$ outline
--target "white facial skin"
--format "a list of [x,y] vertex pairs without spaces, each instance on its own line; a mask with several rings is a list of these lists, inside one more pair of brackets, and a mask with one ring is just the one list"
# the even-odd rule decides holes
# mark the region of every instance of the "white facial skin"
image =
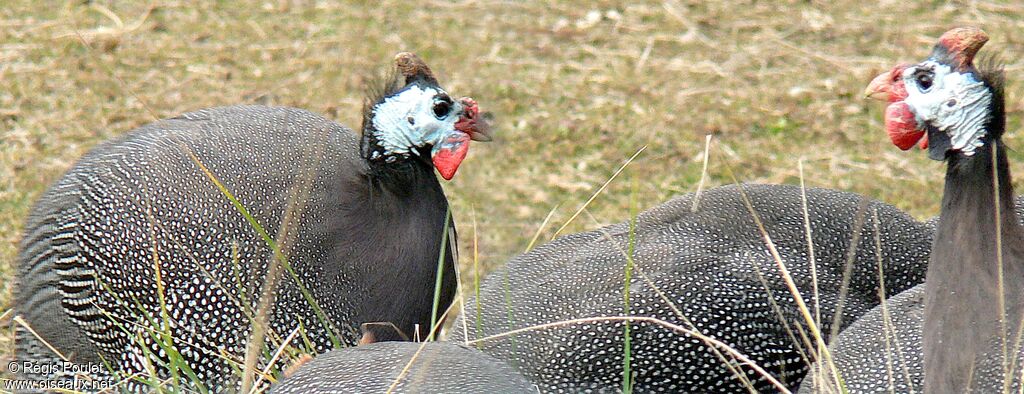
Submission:
[[399,93],[387,98],[381,103],[375,106],[372,122],[377,132],[377,141],[384,149],[388,162],[394,161],[400,156],[407,156],[411,153],[418,154],[417,148],[429,145],[437,146],[449,135],[456,131],[454,126],[463,111],[462,103],[449,99],[443,100],[449,96],[442,90],[431,88],[422,88],[416,85],[412,85]]
[[902,76],[909,96],[904,100],[914,114],[919,124],[929,124],[950,136],[951,147],[967,156],[972,156],[976,148],[983,145],[982,138],[985,134],[985,125],[988,115],[988,108],[992,99],[991,93],[972,72],[961,73],[954,70],[949,66],[929,60],[904,70]]

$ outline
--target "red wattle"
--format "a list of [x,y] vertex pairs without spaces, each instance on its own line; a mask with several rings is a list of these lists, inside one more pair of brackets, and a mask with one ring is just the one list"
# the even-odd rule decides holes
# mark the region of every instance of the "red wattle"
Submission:
[[914,114],[903,100],[889,104],[886,109],[885,114],[885,128],[892,142],[902,150],[907,150],[911,148],[925,135],[925,131],[918,129],[916,120]]
[[455,174],[460,164],[467,155],[469,146],[469,136],[463,133],[457,133],[448,138],[432,156],[432,162],[440,175],[446,180],[450,180]]

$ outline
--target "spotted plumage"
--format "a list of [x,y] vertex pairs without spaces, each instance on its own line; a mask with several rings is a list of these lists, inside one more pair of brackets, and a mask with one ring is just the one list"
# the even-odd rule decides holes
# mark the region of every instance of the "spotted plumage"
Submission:
[[393,384],[395,393],[481,393],[521,393],[525,394],[537,392],[536,387],[508,365],[475,349],[449,342],[412,343],[408,342],[381,342],[366,345],[335,350],[317,357],[302,366],[270,390],[273,394],[336,393],[385,393]]
[[[305,110],[279,107],[239,106],[207,109],[148,124],[93,149],[40,199],[29,218],[20,251],[17,310],[41,337],[75,363],[99,363],[102,358],[126,373],[146,373],[152,363],[163,378],[167,371],[158,368],[170,358],[156,333],[169,332],[177,350],[202,384],[218,392],[235,386],[273,256],[272,243],[291,267],[281,269],[269,312],[268,344],[272,346],[300,326],[316,352],[328,351],[334,343],[356,344],[361,323],[390,322],[411,338],[416,328],[429,326],[439,256],[445,247],[440,310],[450,303],[455,289],[453,256],[454,229],[444,235],[448,204],[429,159],[446,153],[431,148],[453,135],[462,154],[475,129],[458,127],[455,123],[477,109],[450,102],[445,112],[431,110],[433,97],[404,100],[406,92],[430,90],[448,97],[431,76],[399,75],[367,111],[401,111],[402,106],[385,100],[406,102],[411,118],[429,117],[429,130],[406,128],[401,133],[423,133],[400,152],[377,146],[376,141],[396,132],[365,123],[362,137],[343,126]],[[60,357],[23,329],[18,335],[19,359],[56,361]],[[374,161],[366,156],[370,151],[393,156],[394,160]],[[452,175],[461,157],[445,160]]]
[[[877,265],[880,258],[891,294],[922,282],[929,241],[925,227],[896,208],[850,193],[824,189],[807,189],[807,200],[818,277],[819,299],[814,301],[800,188],[795,186],[745,185],[716,188],[700,194],[697,212],[691,212],[695,194],[684,195],[640,214],[631,237],[628,222],[593,231],[565,236],[512,260],[505,268],[490,275],[480,289],[479,310],[471,299],[463,316],[475,339],[501,333],[511,329],[578,318],[626,315],[653,316],[684,327],[692,327],[672,309],[676,308],[701,332],[726,343],[758,363],[789,387],[796,387],[807,369],[807,361],[771,306],[770,299],[778,304],[783,320],[808,332],[740,192],[742,187],[808,303],[820,303],[824,332],[830,331],[853,234],[860,236],[853,259],[851,282],[842,315],[843,327],[878,303]],[[484,342],[484,351],[512,364],[546,392],[613,392],[622,388],[624,322],[582,323],[534,331]],[[634,388],[639,392],[744,392],[748,391],[701,340],[645,322],[633,324],[631,333]],[[635,242],[634,269],[629,287],[630,308],[624,312],[625,256],[632,236]],[[742,369],[757,390],[773,391],[768,382],[748,369]],[[757,274],[764,276],[772,295],[768,295]],[[881,255],[875,253],[875,238],[881,242]]]

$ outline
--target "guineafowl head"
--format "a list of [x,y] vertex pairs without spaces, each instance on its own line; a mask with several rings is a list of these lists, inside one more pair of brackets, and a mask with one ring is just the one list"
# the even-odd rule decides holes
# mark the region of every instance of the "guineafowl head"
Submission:
[[986,65],[977,69],[973,61],[978,51],[988,40],[988,36],[978,28],[957,28],[943,33],[928,59],[916,64],[900,65],[878,76],[869,84],[866,94],[870,97],[889,101],[885,116],[885,125],[890,137],[897,146],[906,151],[921,140],[921,147],[929,149],[929,157],[936,160],[944,160],[949,152],[971,157],[977,149],[992,139],[1001,137],[1002,127],[993,123],[1003,120],[1002,90],[1003,78],[1001,68],[995,65]]
[[472,98],[466,97],[454,99],[441,87],[428,66],[413,53],[403,52],[395,56],[395,73],[367,99],[364,111],[362,155],[373,164],[384,164],[412,161],[434,166],[445,180],[451,179],[467,153],[470,140],[487,141],[491,140],[486,122],[481,118],[477,104]]

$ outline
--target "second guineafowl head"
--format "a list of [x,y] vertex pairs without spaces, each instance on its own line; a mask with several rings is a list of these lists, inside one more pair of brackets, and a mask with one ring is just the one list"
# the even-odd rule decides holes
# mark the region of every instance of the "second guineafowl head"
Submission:
[[[488,140],[487,128],[473,99],[450,97],[423,61],[408,52],[396,56],[397,73],[377,90],[365,108],[362,135],[311,112],[285,107],[239,106],[205,109],[148,124],[93,149],[40,198],[29,217],[20,247],[16,309],[37,334],[18,332],[18,359],[43,362],[67,359],[80,364],[108,361],[118,370],[148,377],[151,364],[163,380],[168,362],[188,366],[199,384],[218,391],[235,386],[252,329],[265,310],[267,346],[277,346],[292,331],[300,328],[316,352],[359,341],[359,324],[376,323],[391,325],[399,338],[421,337],[451,302],[456,284],[453,260],[455,235],[445,194],[433,172],[435,167],[444,179],[451,178],[466,154],[470,140]],[[437,306],[433,303],[436,281],[441,283]]]

